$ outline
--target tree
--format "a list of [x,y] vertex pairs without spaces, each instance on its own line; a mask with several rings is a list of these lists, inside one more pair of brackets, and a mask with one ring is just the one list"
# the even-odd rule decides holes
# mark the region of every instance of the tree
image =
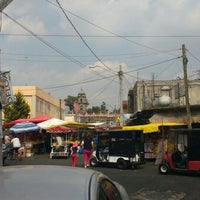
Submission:
[[18,92],[18,93],[14,95],[16,100],[15,101],[15,102],[10,105],[8,105],[3,108],[4,118],[4,122],[8,122],[21,118],[28,118],[30,114],[30,107],[29,105],[24,98],[23,94],[20,92]]
[[70,96],[70,95],[66,97],[68,98],[64,99],[65,105],[66,106],[68,106],[71,112],[72,110],[73,112],[74,104],[78,99],[78,97]]
[[108,110],[106,108],[106,103],[103,101],[101,105],[101,112],[104,114],[108,112]]
[[91,107],[93,108],[88,108],[87,111],[88,114],[94,114],[92,113],[99,114],[101,109],[99,108],[101,107],[95,106]]

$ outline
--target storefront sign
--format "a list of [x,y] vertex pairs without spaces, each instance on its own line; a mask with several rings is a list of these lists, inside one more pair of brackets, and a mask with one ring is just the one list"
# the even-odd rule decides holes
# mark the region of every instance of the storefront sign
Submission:
[[3,107],[10,104],[14,102],[14,100],[15,100],[13,95],[11,81],[10,76],[10,72],[8,71],[6,72],[1,72],[0,77],[0,84],[2,88],[1,99],[1,107]]

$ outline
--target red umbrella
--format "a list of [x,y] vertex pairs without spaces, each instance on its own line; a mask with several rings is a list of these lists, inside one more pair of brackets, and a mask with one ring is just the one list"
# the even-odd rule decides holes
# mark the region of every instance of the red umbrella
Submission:
[[64,133],[73,132],[73,129],[67,127],[61,126],[56,126],[58,127],[51,128],[46,130],[46,132],[51,133]]
[[43,115],[45,116],[40,116],[32,118],[25,119],[25,118],[18,119],[4,124],[2,125],[3,127],[4,128],[8,126],[23,122],[30,122],[39,123],[50,119],[53,118],[47,115]]

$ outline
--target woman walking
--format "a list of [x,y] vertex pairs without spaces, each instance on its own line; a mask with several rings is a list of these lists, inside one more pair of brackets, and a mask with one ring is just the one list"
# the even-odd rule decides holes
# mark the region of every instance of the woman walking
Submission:
[[79,148],[78,147],[78,143],[76,142],[75,141],[70,149],[71,150],[71,154],[72,166],[75,167],[76,167],[77,159],[77,155]]
[[83,153],[84,161],[84,168],[90,167],[89,166],[90,156],[91,156],[93,148],[94,142],[93,143],[93,138],[92,138],[90,133],[87,133],[84,139],[85,140],[83,140],[81,145],[82,145],[84,149]]

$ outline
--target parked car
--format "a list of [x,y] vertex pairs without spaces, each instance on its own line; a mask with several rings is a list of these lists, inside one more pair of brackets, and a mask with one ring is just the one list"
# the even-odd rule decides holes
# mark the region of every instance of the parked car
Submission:
[[18,166],[12,166],[2,167],[0,170],[0,179],[3,184],[0,188],[1,199],[8,200],[14,199],[17,200],[53,200],[57,199],[86,200],[129,200],[128,194],[122,185],[113,181],[108,177],[100,172],[94,170],[75,167],[58,166],[40,165],[29,165],[25,166],[20,165]]

